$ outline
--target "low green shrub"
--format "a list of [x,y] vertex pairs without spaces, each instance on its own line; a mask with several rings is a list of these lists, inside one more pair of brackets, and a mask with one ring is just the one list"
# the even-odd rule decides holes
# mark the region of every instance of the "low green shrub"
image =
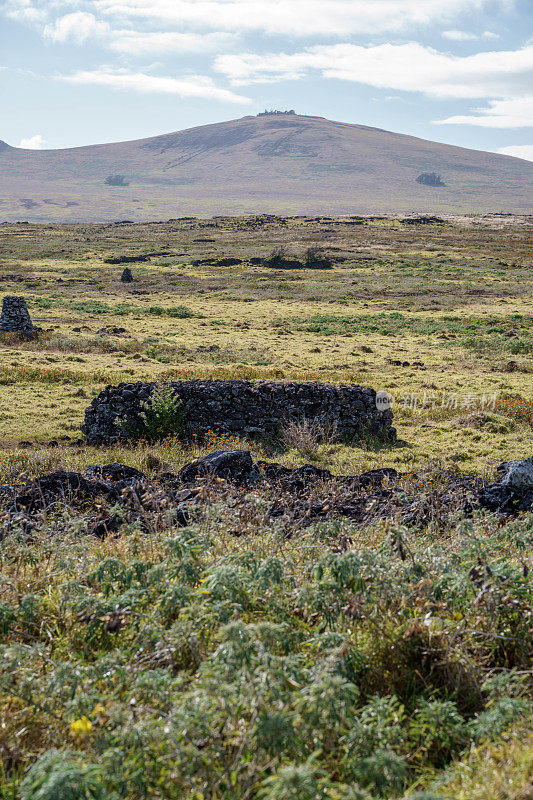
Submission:
[[186,431],[186,415],[180,400],[175,397],[171,387],[167,384],[159,384],[154,387],[150,399],[144,403],[143,409],[135,419],[121,420],[121,429],[127,438],[146,441],[150,444],[171,436],[183,438]]

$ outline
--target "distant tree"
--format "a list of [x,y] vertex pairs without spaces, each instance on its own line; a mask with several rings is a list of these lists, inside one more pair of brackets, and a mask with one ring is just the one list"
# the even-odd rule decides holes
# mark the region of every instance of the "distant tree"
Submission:
[[105,180],[106,185],[122,187],[128,186],[129,184],[124,175],[120,174],[116,174],[114,175],[109,175]]
[[441,175],[435,172],[430,173],[423,173],[419,175],[416,179],[417,182],[424,185],[433,186],[437,187],[446,185],[442,180]]

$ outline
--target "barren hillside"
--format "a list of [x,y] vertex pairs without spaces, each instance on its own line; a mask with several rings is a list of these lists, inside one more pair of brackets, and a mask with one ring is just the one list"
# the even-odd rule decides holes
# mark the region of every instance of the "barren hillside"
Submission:
[[[38,151],[17,149],[0,142],[0,219],[40,221],[102,221],[126,218],[136,220],[267,212],[289,214],[337,214],[387,212],[475,212],[498,211],[521,213],[531,212],[533,164],[517,158],[450,146],[379,129],[295,115],[248,117],[140,140],[59,150]],[[416,182],[421,173],[440,173],[445,186],[427,186]],[[125,185],[108,185],[106,180],[115,175],[123,176]]]

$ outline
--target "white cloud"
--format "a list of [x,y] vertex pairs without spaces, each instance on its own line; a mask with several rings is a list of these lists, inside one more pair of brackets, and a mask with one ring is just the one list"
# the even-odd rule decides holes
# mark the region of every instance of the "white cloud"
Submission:
[[481,39],[494,40],[500,38],[499,34],[489,31],[485,31],[481,34],[477,34],[459,30],[447,30],[442,32],[443,37],[453,41],[475,41]]
[[400,45],[386,44],[367,47],[350,44],[315,46],[293,54],[280,53],[263,55],[247,54],[219,56],[215,62],[216,69],[229,77],[234,85],[241,85],[302,78],[313,71],[318,71],[323,77],[341,79],[389,89],[422,92],[430,96],[441,98],[509,97],[525,93],[533,80],[533,46],[514,51],[485,52],[465,57],[452,56],[414,42]]
[[233,35],[226,33],[215,33],[201,34],[189,32],[185,33],[179,32],[145,32],[127,31],[114,31],[107,45],[113,50],[130,55],[144,54],[149,52],[178,54],[182,52],[205,52],[225,48],[234,39]]
[[18,146],[21,148],[35,150],[41,149],[44,143],[44,139],[42,135],[38,134],[27,138],[22,138]]
[[533,162],[533,144],[531,145],[519,145],[504,147],[499,149],[498,152],[505,155],[508,155],[527,160]]
[[0,10],[8,18],[21,23],[32,25],[46,22],[47,14],[45,10],[32,4],[31,0],[6,0],[0,8]]
[[[494,0],[327,0],[229,0],[95,0],[94,6],[104,13],[121,19],[136,18],[161,21],[167,24],[190,25],[218,30],[239,31],[259,30],[271,34],[284,34],[294,36],[306,36],[347,35],[357,33],[376,33],[388,31],[401,31],[413,26],[449,21],[463,12],[474,13],[489,5],[494,7]],[[509,5],[509,0],[495,0],[499,6]]]
[[474,109],[475,113],[471,115],[458,115],[449,117],[443,120],[438,120],[436,124],[463,124],[494,128],[508,128],[529,127],[533,126],[533,95],[489,101],[488,107]]
[[453,41],[464,41],[477,40],[479,35],[458,30],[447,30],[442,33],[443,37]]
[[247,104],[251,102],[249,98],[234,93],[218,86],[209,77],[200,75],[190,75],[179,78],[167,76],[157,76],[139,72],[132,72],[125,69],[117,69],[110,67],[102,67],[92,71],[79,71],[69,76],[60,76],[61,80],[76,84],[89,84],[103,86],[115,89],[121,89],[137,91],[143,93],[159,93],[175,95],[183,97],[211,99],[240,104]]
[[78,44],[82,43],[90,37],[106,35],[109,30],[109,25],[105,22],[98,21],[92,13],[77,11],[58,18],[51,24],[46,25],[43,32],[45,37],[55,42],[66,42],[71,41]]
[[[132,28],[112,28],[108,22],[85,10],[75,10],[57,17],[50,22],[50,15],[60,8],[64,10],[76,8],[82,4],[81,0],[40,0],[43,6],[39,8],[32,5],[30,0],[8,0],[4,4],[0,1],[0,12],[20,22],[24,22],[37,28],[44,38],[55,43],[72,43],[80,45],[91,39],[97,40],[100,45],[116,52],[130,56],[143,55],[147,53],[205,53],[224,50],[235,41],[235,34],[228,32],[162,31],[147,31],[142,21],[139,26],[140,30]],[[98,13],[93,1],[88,6]]]

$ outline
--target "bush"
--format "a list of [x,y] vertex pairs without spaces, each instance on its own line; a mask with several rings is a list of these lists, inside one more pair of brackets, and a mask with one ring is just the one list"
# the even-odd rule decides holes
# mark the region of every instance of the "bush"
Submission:
[[429,186],[441,187],[446,185],[442,180],[441,175],[435,172],[430,173],[423,173],[416,178],[416,181],[421,184]]
[[337,433],[335,425],[325,425],[315,420],[302,419],[297,421],[291,420],[285,425],[282,431],[282,441],[286,448],[296,450],[302,458],[312,461],[319,461],[327,455],[331,455],[332,449],[337,439]]
[[159,441],[170,436],[182,438],[185,432],[185,414],[180,400],[175,397],[170,386],[165,384],[155,386],[150,399],[144,404],[144,408],[135,420],[122,420],[121,425],[122,430],[128,438],[146,441],[152,443]]
[[284,247],[280,246],[281,247],[274,248],[269,257],[263,262],[267,267],[277,269],[300,269],[304,267],[303,263],[297,259],[291,258]]
[[304,263],[307,268],[314,269],[332,269],[332,259],[326,255],[321,247],[317,246],[307,248],[304,259]]
[[124,175],[118,174],[114,175],[109,175],[105,180],[105,184],[111,186],[125,187],[129,185],[129,183],[126,179]]
[[50,750],[38,759],[28,772],[20,787],[20,800],[105,800],[111,800],[113,796],[105,790],[102,769],[94,764],[83,765],[76,755],[67,751],[62,753],[56,750]]

